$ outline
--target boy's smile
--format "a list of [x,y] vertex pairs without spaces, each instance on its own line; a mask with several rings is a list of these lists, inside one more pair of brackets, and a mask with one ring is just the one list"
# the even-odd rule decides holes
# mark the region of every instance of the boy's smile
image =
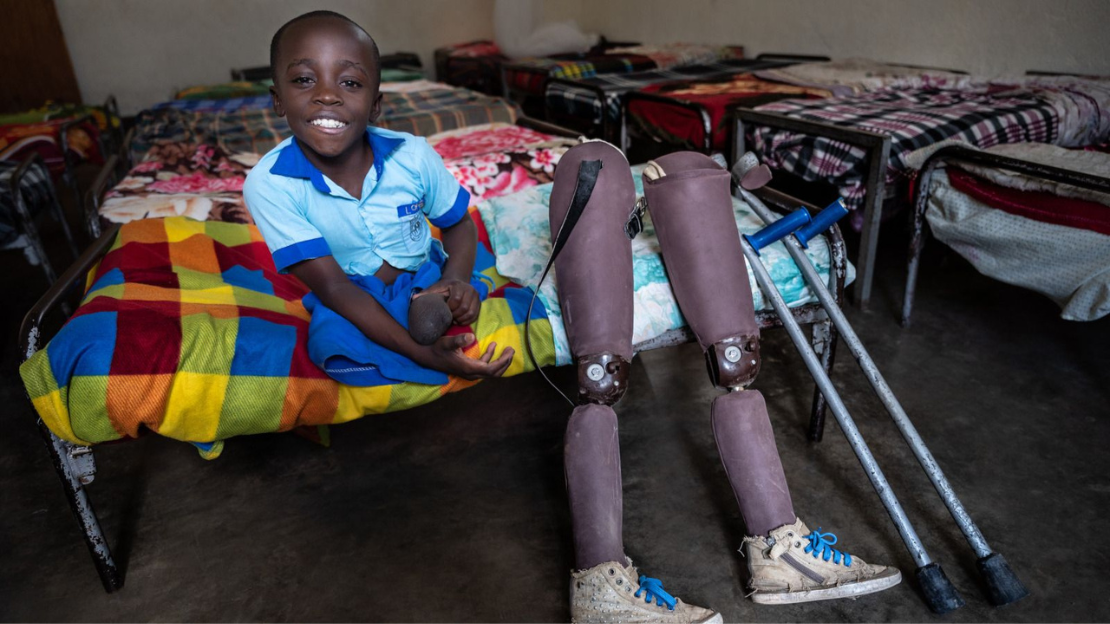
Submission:
[[379,76],[368,37],[357,28],[338,19],[315,18],[294,24],[283,35],[275,71],[276,79],[272,89],[275,113],[286,117],[308,160],[332,178],[365,175],[372,163],[372,153],[364,138],[366,127],[380,114]]

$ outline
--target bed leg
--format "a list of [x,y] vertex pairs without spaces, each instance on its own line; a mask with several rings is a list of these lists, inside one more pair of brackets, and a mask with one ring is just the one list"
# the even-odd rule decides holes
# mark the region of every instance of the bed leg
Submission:
[[[831,370],[833,365],[837,340],[837,332],[830,319],[826,318],[812,325],[812,343],[815,354],[817,355],[826,374],[831,376]],[[813,442],[819,442],[823,439],[827,402],[819,387],[815,387],[808,435],[808,439]]]
[[40,419],[39,427],[60,479],[71,509],[81,527],[85,541],[106,592],[111,593],[121,588],[123,584],[123,578],[113,559],[108,543],[103,534],[97,517],[89,501],[83,485],[92,481],[94,469],[91,452],[82,453],[82,448],[59,438],[50,431]]
[[913,227],[912,236],[908,251],[908,256],[906,282],[900,323],[903,328],[909,327],[911,318],[920,263],[920,259],[928,235],[925,229],[925,216],[933,172],[936,166],[936,161],[926,166],[918,177],[914,204]]

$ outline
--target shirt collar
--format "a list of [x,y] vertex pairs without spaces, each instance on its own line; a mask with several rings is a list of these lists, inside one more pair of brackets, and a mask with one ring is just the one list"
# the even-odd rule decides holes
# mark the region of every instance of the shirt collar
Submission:
[[[312,164],[304,154],[295,136],[291,142],[282,149],[270,172],[276,175],[310,180],[314,188],[323,193],[330,194],[331,190],[319,169]],[[374,160],[373,165],[379,181],[383,175],[384,163],[388,156],[404,143],[404,138],[391,138],[373,132],[370,126],[366,130],[366,137],[372,149]]]

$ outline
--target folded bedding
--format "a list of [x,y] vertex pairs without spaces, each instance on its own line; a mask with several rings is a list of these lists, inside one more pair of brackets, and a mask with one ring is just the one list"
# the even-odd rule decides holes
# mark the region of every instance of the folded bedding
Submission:
[[[1072,79],[1065,81],[1028,80],[983,82],[964,88],[885,89],[853,96],[811,101],[787,100],[756,107],[760,111],[779,113],[792,117],[850,127],[890,135],[892,142],[886,177],[887,189],[896,189],[911,176],[905,158],[913,151],[946,140],[959,140],[984,149],[1002,143],[1030,142],[1077,146],[1105,141],[1110,134],[1110,83]],[[831,139],[756,126],[747,128],[751,146],[771,167],[791,173],[807,181],[822,180],[835,185],[851,209],[863,205],[866,150]],[[851,221],[857,229],[862,225],[862,214],[856,210]]]
[[[220,455],[225,439],[239,435],[284,431],[299,427],[338,424],[368,415],[397,411],[421,405],[478,383],[452,377],[444,386],[407,383],[357,388],[337,383],[312,364],[307,351],[309,316],[300,300],[308,291],[295,277],[278,273],[265,244],[255,226],[176,218],[139,220],[122,226],[114,244],[88,276],[86,294],[78,310],[49,343],[21,366],[20,372],[33,403],[43,421],[59,437],[81,445],[135,437],[148,431],[196,445],[206,459]],[[465,353],[478,358],[493,341],[518,352],[505,375],[516,375],[533,368],[524,351],[524,329],[531,293],[496,276],[491,255],[481,248],[476,268],[489,277],[493,290],[482,305],[479,319],[470,329],[478,339]],[[550,325],[541,306],[535,306],[529,328],[533,349],[540,366],[555,362]]]
[[175,94],[174,99],[194,99],[209,100],[246,97],[258,95],[268,95],[270,87],[274,84],[271,79],[259,81],[237,81],[207,85],[199,85],[182,89]]
[[[1061,317],[1068,320],[1094,320],[1110,314],[1110,195],[1024,175],[1006,170],[955,162],[933,174],[926,214],[933,235],[969,261],[981,273],[997,280],[1027,288],[1049,297],[1061,308]],[[1020,143],[996,146],[986,152],[1103,177],[1110,175],[1110,154],[1087,150],[1071,150],[1051,145]],[[920,167],[932,149],[911,155],[911,163]]]

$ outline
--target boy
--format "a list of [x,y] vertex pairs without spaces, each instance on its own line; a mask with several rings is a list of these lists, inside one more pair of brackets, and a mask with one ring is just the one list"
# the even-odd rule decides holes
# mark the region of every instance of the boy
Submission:
[[[477,360],[462,353],[475,339],[472,333],[441,337],[427,346],[417,343],[404,328],[412,297],[442,298],[455,324],[468,325],[477,320],[485,286],[472,275],[477,243],[476,228],[468,215],[469,194],[455,181],[426,141],[406,134],[367,126],[381,114],[379,51],[373,39],[357,24],[336,12],[316,11],[296,17],[278,30],[271,43],[273,111],[286,118],[294,135],[263,157],[250,173],[244,186],[245,201],[282,272],[291,272],[312,290],[303,302],[312,315],[309,338],[310,357],[333,378],[352,385],[379,385],[403,381],[442,385],[450,374],[470,379],[501,376],[512,362],[513,350],[508,347],[494,360],[495,343]],[[431,240],[425,217],[442,230],[442,248]]]

